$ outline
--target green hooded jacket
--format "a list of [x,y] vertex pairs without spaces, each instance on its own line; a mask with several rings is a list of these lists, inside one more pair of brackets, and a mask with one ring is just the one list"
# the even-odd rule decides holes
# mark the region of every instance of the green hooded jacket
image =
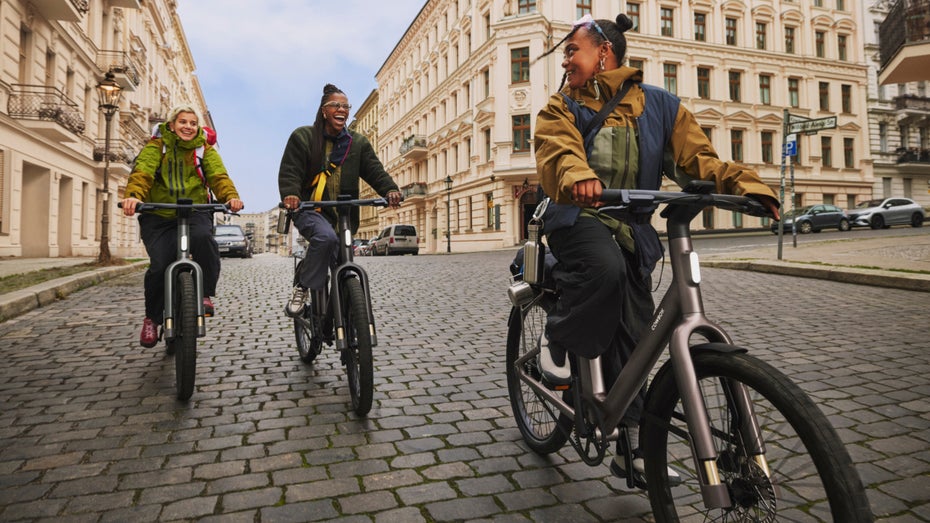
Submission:
[[[218,151],[206,142],[206,138],[202,128],[193,139],[185,141],[167,127],[167,123],[162,123],[159,127],[161,136],[153,138],[144,146],[137,158],[126,187],[125,196],[136,198],[147,203],[174,203],[180,198],[189,198],[195,203],[209,203],[208,188],[212,191],[218,201],[222,203],[239,198],[238,192],[229,176]],[[197,149],[203,145],[202,171],[206,180],[202,180],[196,168],[196,159]],[[167,218],[173,218],[176,213],[172,210],[159,210],[155,213]]]

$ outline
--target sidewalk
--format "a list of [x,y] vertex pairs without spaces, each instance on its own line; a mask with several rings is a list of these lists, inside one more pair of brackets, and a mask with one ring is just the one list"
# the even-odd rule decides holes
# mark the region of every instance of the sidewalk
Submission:
[[702,266],[746,270],[795,276],[831,280],[840,282],[930,292],[930,234],[903,236],[895,235],[891,229],[884,236],[872,238],[858,238],[851,234],[849,238],[799,244],[794,248],[791,235],[785,236],[782,248],[782,259],[778,260],[777,245],[748,251],[702,256]]
[[[44,282],[28,288],[0,295],[0,322],[6,321],[14,317],[46,305],[77,291],[115,277],[144,269],[148,263],[148,259],[125,265],[99,268]],[[89,257],[46,258],[26,258],[6,257],[0,259],[0,278],[49,268],[74,266],[92,262],[97,258]]]

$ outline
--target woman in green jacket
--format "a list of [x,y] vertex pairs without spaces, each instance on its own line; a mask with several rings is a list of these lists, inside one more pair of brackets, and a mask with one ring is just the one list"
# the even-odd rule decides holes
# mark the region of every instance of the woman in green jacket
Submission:
[[[332,200],[343,193],[358,198],[360,178],[366,181],[379,195],[386,197],[391,208],[397,208],[401,200],[401,194],[394,180],[386,171],[366,137],[347,128],[347,120],[351,106],[346,95],[332,84],[326,84],[313,126],[301,126],[292,132],[284,151],[279,170],[279,190],[282,201],[287,209],[296,209],[301,201]],[[301,314],[309,291],[315,292],[313,303],[321,308],[314,313],[322,315],[325,305],[326,280],[329,267],[336,260],[338,240],[334,227],[337,222],[336,210],[329,208],[321,212],[305,212],[297,214],[294,223],[300,233],[308,242],[308,248],[299,269],[298,278],[286,310],[291,315]],[[351,217],[353,233],[357,230],[359,222],[358,209],[353,207]]]
[[[180,198],[189,198],[195,203],[208,203],[212,193],[219,202],[226,203],[232,212],[239,212],[244,206],[217,150],[208,142],[197,111],[189,105],[181,105],[171,110],[166,120],[140,152],[128,181],[122,208],[125,216],[133,216],[138,203],[175,203]],[[151,261],[144,278],[145,296],[145,316],[139,342],[145,347],[154,347],[158,340],[157,326],[163,322],[164,296],[164,271],[177,257],[177,222],[174,210],[160,210],[153,213],[140,214],[139,219],[142,239]],[[211,298],[215,293],[220,271],[219,249],[213,236],[213,215],[206,213],[194,213],[190,219],[191,253],[203,270],[204,307],[206,316],[213,316],[214,308]]]

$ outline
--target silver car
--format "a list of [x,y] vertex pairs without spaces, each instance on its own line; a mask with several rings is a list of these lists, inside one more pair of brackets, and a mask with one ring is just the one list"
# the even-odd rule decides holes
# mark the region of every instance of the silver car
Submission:
[[896,198],[875,199],[859,203],[854,209],[847,211],[852,226],[864,227],[868,226],[874,229],[888,228],[893,225],[910,225],[914,227],[921,227],[925,218],[924,209],[910,198]]

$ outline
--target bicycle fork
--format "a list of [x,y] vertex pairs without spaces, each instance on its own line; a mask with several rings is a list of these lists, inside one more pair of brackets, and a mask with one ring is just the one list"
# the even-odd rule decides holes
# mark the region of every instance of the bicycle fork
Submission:
[[177,209],[178,217],[178,231],[177,260],[171,263],[166,270],[165,293],[165,299],[164,320],[165,324],[164,333],[166,339],[174,339],[176,335],[174,301],[175,287],[174,283],[179,274],[184,271],[192,272],[195,285],[196,295],[197,325],[197,337],[202,337],[206,335],[203,302],[203,277],[201,267],[191,259],[189,250],[190,234],[190,228],[188,220],[192,212],[190,208],[181,208]]

